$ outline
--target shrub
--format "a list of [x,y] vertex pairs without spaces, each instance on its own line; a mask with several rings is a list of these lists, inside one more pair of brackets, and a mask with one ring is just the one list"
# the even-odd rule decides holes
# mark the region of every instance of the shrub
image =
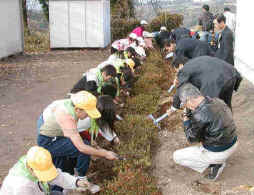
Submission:
[[173,29],[178,27],[183,24],[183,16],[179,14],[171,14],[167,12],[163,12],[158,16],[152,20],[152,21],[149,25],[149,29],[151,32],[155,31],[159,31],[161,26],[166,26],[166,27],[170,32]]
[[35,32],[31,31],[29,34],[27,30],[25,30],[24,37],[24,43],[25,41],[24,48],[25,52],[31,53],[32,52],[43,52],[48,51],[50,47],[49,34],[48,32],[41,32],[37,31]]
[[127,36],[133,29],[139,25],[139,21],[133,18],[132,19],[116,18],[112,18],[111,23],[111,34],[112,40],[116,40],[127,37]]

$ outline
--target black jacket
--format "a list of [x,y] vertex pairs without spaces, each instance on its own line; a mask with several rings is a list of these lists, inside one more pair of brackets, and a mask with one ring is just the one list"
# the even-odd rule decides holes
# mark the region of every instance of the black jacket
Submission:
[[161,48],[163,48],[165,43],[167,42],[165,41],[170,41],[172,38],[172,34],[168,31],[161,31],[157,37],[155,39],[157,43],[160,47]]
[[176,42],[176,44],[179,40],[192,37],[190,35],[190,30],[186,28],[182,27],[180,27],[175,29],[174,30],[172,33],[172,37]]
[[232,31],[226,26],[224,30],[222,32],[220,37],[219,35],[219,39],[217,44],[218,46],[218,48],[215,54],[215,57],[219,58],[229,63],[230,64],[234,65],[234,54],[233,41],[234,43],[233,35]]
[[[219,97],[221,92],[226,84],[233,79],[236,81],[240,75],[236,69],[231,65],[224,61],[214,57],[206,56],[202,56],[191,60],[189,60],[179,72],[177,78],[179,82],[178,89],[181,85],[185,83],[190,83],[198,88],[204,96],[208,96],[212,98],[215,97]],[[176,109],[180,107],[180,101],[178,95],[178,90],[177,90],[174,98],[173,105]],[[233,93],[234,86],[233,85],[232,90]]]
[[187,138],[189,142],[201,142],[205,148],[212,147],[219,147],[228,145],[232,143],[236,138],[236,128],[231,111],[223,101],[217,98],[213,98],[206,97],[197,108],[193,111],[189,121],[184,122],[184,130]]
[[203,12],[201,16],[199,17],[198,24],[202,26],[202,31],[209,31],[213,29],[213,14],[210,12]]
[[213,56],[214,54],[214,53],[207,42],[202,41],[194,39],[189,38],[185,38],[178,41],[176,45],[176,56],[184,56],[191,59],[200,56],[205,56],[203,55]]

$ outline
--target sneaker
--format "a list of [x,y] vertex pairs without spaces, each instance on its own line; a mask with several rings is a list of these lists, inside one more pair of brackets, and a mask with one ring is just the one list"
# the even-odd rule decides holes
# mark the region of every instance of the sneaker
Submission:
[[207,176],[207,178],[213,181],[217,181],[216,180],[222,172],[226,165],[226,163],[222,163],[224,164],[216,164],[208,166],[210,167],[210,172]]

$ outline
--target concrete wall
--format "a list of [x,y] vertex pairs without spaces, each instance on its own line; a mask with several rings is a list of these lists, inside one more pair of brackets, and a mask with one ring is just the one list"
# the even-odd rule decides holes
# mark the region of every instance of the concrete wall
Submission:
[[241,1],[237,1],[237,22],[235,38],[235,65],[238,70],[242,73],[242,75],[254,84],[254,54],[253,50],[254,40],[253,32],[254,28],[251,21],[254,17],[253,6],[252,7],[253,3],[252,1],[245,1],[239,0]]
[[23,25],[21,7],[21,0],[0,0],[0,16],[1,20],[0,35],[1,40],[0,41],[0,59],[16,53],[22,52],[24,43],[23,38]]

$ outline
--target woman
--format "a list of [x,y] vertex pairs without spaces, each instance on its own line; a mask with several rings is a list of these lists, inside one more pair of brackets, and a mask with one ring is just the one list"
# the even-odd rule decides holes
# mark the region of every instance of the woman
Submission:
[[97,119],[85,118],[87,119],[79,120],[78,123],[78,129],[82,138],[84,138],[90,141],[91,139],[94,140],[99,134],[99,136],[103,136],[107,141],[112,142],[116,144],[120,143],[119,139],[115,133],[114,130],[114,123],[116,119],[116,107],[111,96],[107,95],[103,95],[98,98],[97,104],[97,108],[100,112],[101,113],[101,117]]
[[[46,149],[51,153],[54,165],[64,171],[64,164],[66,159],[71,158],[77,158],[76,168],[79,176],[84,177],[89,167],[90,159],[90,155],[101,157],[111,160],[117,160],[117,155],[113,152],[102,149],[96,149],[90,146],[89,142],[87,140],[83,140],[80,135],[77,128],[77,124],[78,120],[82,120],[88,117],[96,119],[96,118],[100,118],[101,114],[96,107],[97,98],[90,93],[86,91],[81,91],[75,94],[72,94],[70,99],[57,100],[50,104],[43,112],[39,118],[37,125],[39,134],[37,139],[38,145]],[[62,190],[58,188],[57,190]]]

